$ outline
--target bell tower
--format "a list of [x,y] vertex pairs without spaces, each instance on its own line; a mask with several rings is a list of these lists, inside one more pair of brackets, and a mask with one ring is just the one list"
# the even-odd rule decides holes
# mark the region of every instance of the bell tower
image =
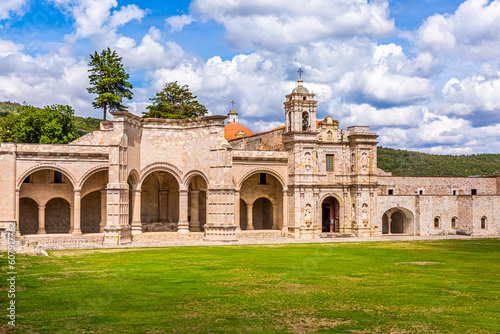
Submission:
[[[315,133],[317,132],[316,125],[316,108],[317,102],[314,98],[316,94],[309,93],[308,89],[304,87],[302,79],[298,79],[298,86],[293,89],[292,93],[286,96],[286,101],[284,102],[285,108],[285,133],[290,132],[300,132]],[[303,71],[299,70],[299,74]]]

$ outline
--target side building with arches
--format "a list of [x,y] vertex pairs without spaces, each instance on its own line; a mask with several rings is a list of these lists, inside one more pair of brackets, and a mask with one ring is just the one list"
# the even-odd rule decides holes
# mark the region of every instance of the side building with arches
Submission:
[[285,126],[256,134],[239,124],[236,110],[230,110],[230,124],[225,124],[226,115],[182,120],[144,119],[127,112],[113,112],[113,121],[102,122],[100,128],[66,145],[0,143],[0,230],[14,223],[20,237],[47,241],[68,238],[73,241],[88,239],[117,243],[154,240],[161,238],[199,238],[228,241],[244,238],[264,237],[317,238],[321,236],[349,235],[364,236],[459,234],[496,235],[500,233],[500,177],[452,178],[426,178],[395,177],[377,168],[377,135],[366,126],[356,126],[340,129],[340,124],[330,116],[317,122],[315,96],[299,80],[296,87],[284,98]]

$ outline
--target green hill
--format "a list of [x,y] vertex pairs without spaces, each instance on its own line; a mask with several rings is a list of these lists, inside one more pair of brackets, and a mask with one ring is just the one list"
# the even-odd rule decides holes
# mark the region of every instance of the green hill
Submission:
[[479,175],[484,176],[489,176],[500,175],[500,154],[485,154],[463,155],[439,155],[378,147],[377,154],[377,161],[378,167],[388,172],[392,172],[394,176],[475,176]]
[[[102,120],[90,117],[86,118],[75,116],[75,120],[76,132],[80,137],[94,130],[99,130],[101,121]],[[0,117],[3,117],[10,113],[15,113],[17,107],[21,106],[21,104],[8,101],[0,102]]]
[[[387,148],[382,147],[378,147],[378,167],[397,176],[465,176],[480,175],[487,176],[500,175],[500,154],[486,154],[464,155],[457,156],[451,155],[439,155]],[[76,131],[78,135],[82,136],[94,130],[99,130],[100,119],[90,117],[86,118],[75,116],[76,126]],[[0,117],[6,116],[9,113],[14,113],[20,104],[11,102],[0,102]]]

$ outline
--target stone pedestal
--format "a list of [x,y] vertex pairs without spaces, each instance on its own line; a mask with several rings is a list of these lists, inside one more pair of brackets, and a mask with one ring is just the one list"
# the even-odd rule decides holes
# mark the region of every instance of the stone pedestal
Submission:
[[105,227],[104,230],[103,242],[101,243],[104,245],[117,245],[117,246],[125,244],[131,243],[131,231],[130,227]]
[[300,227],[300,238],[302,239],[306,239],[319,238],[319,233],[320,235],[321,229],[317,227],[319,226],[314,225],[306,226],[308,225]]
[[239,234],[237,232],[238,227],[234,225],[213,225],[209,226],[205,226],[205,237],[204,241],[209,241],[230,242],[237,242],[239,238]]

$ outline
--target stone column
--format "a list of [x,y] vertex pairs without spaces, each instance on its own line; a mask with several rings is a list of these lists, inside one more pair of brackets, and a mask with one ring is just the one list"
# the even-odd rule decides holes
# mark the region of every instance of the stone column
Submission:
[[20,200],[20,189],[16,189],[15,200],[16,201],[15,210],[16,227],[15,234],[16,236],[20,236],[21,234],[19,228],[20,222],[19,218]]
[[237,229],[237,231],[241,231],[240,220],[240,192],[239,190],[235,190],[234,193],[234,225],[238,226]]
[[188,209],[188,190],[179,190],[179,217],[178,230],[177,232],[181,234],[185,234],[189,233]]
[[159,193],[159,221],[162,222],[167,222],[168,218],[168,198],[169,190],[160,190]]
[[247,230],[254,230],[253,223],[253,205],[247,205]]
[[329,218],[330,232],[335,232],[335,214],[334,216],[335,210],[335,200],[332,198],[331,197],[329,202],[330,210],[330,214]]
[[191,216],[190,231],[193,232],[198,232],[200,231],[199,210],[199,190],[192,190],[190,191],[191,195]]
[[70,205],[70,228],[69,233],[72,234],[74,229],[74,206],[72,205]]
[[287,233],[288,231],[288,191],[286,187],[283,190],[283,219],[282,232]]
[[392,222],[392,218],[390,217],[388,217],[388,234],[392,234],[391,229]]
[[45,225],[45,206],[38,205],[38,227],[37,234],[46,234]]
[[101,212],[100,225],[99,232],[102,233],[104,232],[104,228],[106,225],[106,220],[107,214],[106,216],[107,204],[106,202],[107,198],[107,193],[105,189],[100,191],[101,195]]
[[134,189],[132,198],[133,212],[131,231],[132,234],[141,234],[142,232],[141,211],[141,190],[135,190]]
[[74,189],[74,215],[73,213],[74,221],[74,226],[73,230],[72,235],[77,236],[78,236],[82,235],[81,226],[80,228],[81,210],[81,193],[80,189]]
[[277,206],[276,204],[272,204],[273,221],[272,228],[273,230],[277,230],[279,229],[279,225],[277,217]]

